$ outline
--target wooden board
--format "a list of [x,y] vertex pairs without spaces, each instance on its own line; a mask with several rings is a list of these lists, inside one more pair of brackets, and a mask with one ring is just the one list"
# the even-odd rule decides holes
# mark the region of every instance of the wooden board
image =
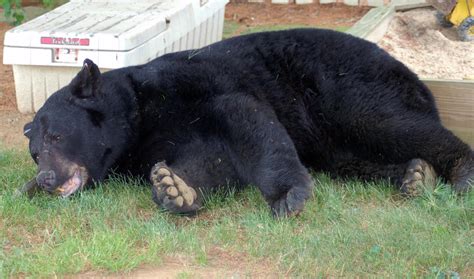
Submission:
[[431,7],[431,4],[425,3],[417,3],[413,4],[405,4],[397,5],[396,4],[395,9],[398,13],[398,11],[406,11],[419,8]]
[[422,80],[430,89],[435,97],[440,115],[444,126],[449,129],[472,147],[474,147],[474,81],[435,80]]
[[396,11],[404,11],[424,7],[429,7],[431,4],[423,3],[419,3],[418,4],[419,0],[398,0],[387,6],[383,6],[371,9],[368,13],[346,32],[352,35],[363,38],[372,42],[377,43],[384,36],[393,17]]
[[395,10],[394,6],[390,5],[388,6],[384,6],[372,9],[361,19],[352,27],[346,32],[354,36],[360,37],[375,43],[379,41],[383,37],[394,14]]

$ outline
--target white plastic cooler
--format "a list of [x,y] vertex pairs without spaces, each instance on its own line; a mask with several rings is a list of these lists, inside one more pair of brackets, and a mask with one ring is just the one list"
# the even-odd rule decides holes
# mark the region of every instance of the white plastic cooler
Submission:
[[201,47],[220,40],[222,36],[225,6],[229,0],[142,0],[138,1],[120,0],[71,0],[71,1],[31,21],[12,29],[5,34],[4,49],[4,64],[12,64],[13,68],[18,108],[21,113],[36,112],[44,103],[47,97],[63,86],[67,85],[79,70],[85,57],[91,59],[103,70],[111,69],[144,63],[166,53]]

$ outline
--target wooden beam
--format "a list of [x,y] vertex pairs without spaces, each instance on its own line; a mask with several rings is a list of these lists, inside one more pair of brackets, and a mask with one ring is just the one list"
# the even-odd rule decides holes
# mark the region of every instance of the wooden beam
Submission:
[[432,5],[428,3],[417,3],[413,4],[406,4],[396,5],[395,8],[396,11],[406,11],[419,8],[431,7]]
[[360,37],[375,43],[379,41],[383,37],[387,30],[389,24],[393,17],[395,10],[394,6],[391,5],[387,6],[383,6],[371,9],[368,13],[346,32],[355,36]]

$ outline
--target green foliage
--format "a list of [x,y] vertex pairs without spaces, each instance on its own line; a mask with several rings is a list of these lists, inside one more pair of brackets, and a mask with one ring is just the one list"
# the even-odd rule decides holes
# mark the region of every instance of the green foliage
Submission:
[[[26,19],[26,15],[24,10],[21,4],[21,0],[1,0],[5,18],[11,24],[16,26],[22,23]],[[42,4],[46,9],[51,9],[63,3],[68,2],[64,0],[41,0]]]
[[55,3],[55,1],[53,0],[42,0],[43,5],[48,8],[54,7],[53,6]]
[[4,10],[4,14],[7,20],[11,22],[14,25],[18,25],[22,23],[25,18],[25,14],[21,6],[21,0],[2,0],[2,5]]

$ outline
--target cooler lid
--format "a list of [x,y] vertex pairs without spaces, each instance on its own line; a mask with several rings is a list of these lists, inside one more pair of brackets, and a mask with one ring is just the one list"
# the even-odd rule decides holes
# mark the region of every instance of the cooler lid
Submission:
[[133,49],[151,39],[167,29],[168,19],[193,3],[189,0],[142,0],[138,1],[120,0],[71,0],[70,2],[26,23],[12,29],[5,34],[4,45],[12,47],[28,47],[37,48],[66,46],[71,48],[112,51],[127,51]]

